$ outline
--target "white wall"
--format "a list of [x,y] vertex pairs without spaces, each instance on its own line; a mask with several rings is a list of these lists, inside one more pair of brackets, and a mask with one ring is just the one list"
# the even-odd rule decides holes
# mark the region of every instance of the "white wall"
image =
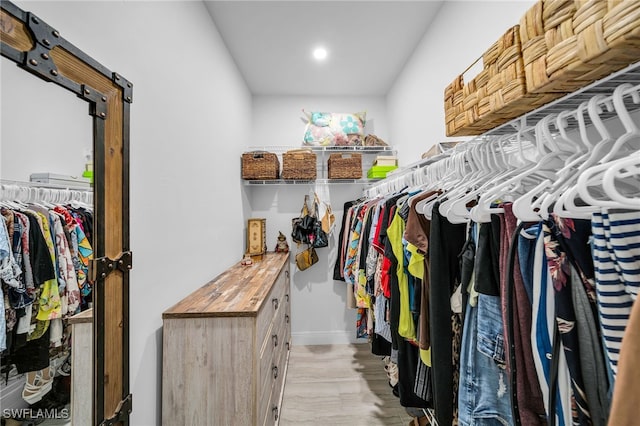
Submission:
[[520,19],[534,2],[530,0],[519,0],[515,1],[445,1],[439,12],[387,96],[391,138],[399,149],[399,159],[406,164],[417,161],[422,153],[438,142],[449,140],[460,140],[460,138],[446,138],[445,131],[443,97],[445,87],[487,50],[508,28],[519,23]]
[[12,62],[3,58],[0,62],[1,101],[0,106],[1,123],[0,130],[0,178],[19,181],[29,181],[30,173],[48,172],[76,176],[81,175],[84,169],[85,157],[92,149],[92,120],[87,103],[64,89],[36,78],[18,67]]
[[[160,416],[162,312],[240,259],[244,250],[244,219],[237,213],[246,209],[240,182],[240,155],[250,136],[251,96],[202,2],[39,2],[16,2],[22,8],[33,11],[78,47],[113,71],[118,72],[134,83],[134,102],[131,109],[131,245],[134,255],[134,268],[131,275],[131,348],[130,353],[131,391],[135,395],[131,424],[145,426],[160,424]],[[14,82],[5,80],[3,71],[2,164],[18,161],[24,170],[40,171],[45,166],[53,171],[62,170],[64,161],[59,157],[47,157],[45,163],[31,163],[29,158],[3,158],[13,141],[5,139],[5,117],[4,92]],[[77,117],[78,112],[61,102],[58,112]],[[78,147],[72,146],[70,154],[76,155]],[[45,136],[39,141],[56,143]],[[53,120],[52,127],[64,127]]]
[[306,122],[303,122],[303,109],[308,112],[316,111],[352,113],[366,111],[367,124],[364,132],[375,134],[388,142],[389,132],[386,101],[383,96],[350,97],[320,96],[253,96],[253,114],[251,146],[269,145],[301,147]]
[[[355,311],[346,309],[346,290],[344,282],[333,281],[333,267],[336,257],[337,233],[340,227],[344,202],[360,197],[365,186],[356,184],[338,185],[328,185],[332,207],[336,215],[337,231],[330,241],[329,247],[317,249],[320,262],[306,271],[297,271],[295,264],[291,263],[292,279],[292,330],[293,344],[321,344],[355,342]],[[373,133],[389,142],[386,105],[383,97],[305,97],[253,96],[253,128],[250,146],[288,146],[299,149],[306,125],[300,120],[302,108],[308,111],[354,112],[367,110],[367,133]],[[282,231],[287,237],[294,256],[297,248],[291,241],[291,219],[299,215],[305,194],[313,190],[314,185],[297,185],[277,186],[268,185],[245,187],[253,217],[263,217],[267,219],[267,240],[269,251],[274,249],[278,231]]]

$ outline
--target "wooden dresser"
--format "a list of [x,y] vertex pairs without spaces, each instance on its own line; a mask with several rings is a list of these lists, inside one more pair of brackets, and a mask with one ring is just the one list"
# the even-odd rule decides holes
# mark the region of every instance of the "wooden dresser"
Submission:
[[163,313],[162,424],[167,426],[184,425],[238,426],[253,425],[276,425],[278,421],[288,362],[290,343],[290,303],[289,254],[268,253],[263,259],[250,266],[237,264]]

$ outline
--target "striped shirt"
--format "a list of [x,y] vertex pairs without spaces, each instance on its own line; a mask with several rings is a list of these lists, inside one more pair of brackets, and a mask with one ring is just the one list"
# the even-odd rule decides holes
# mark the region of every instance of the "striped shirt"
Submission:
[[605,210],[593,214],[592,218],[593,242],[593,251],[598,307],[606,353],[614,379],[617,373],[617,367],[621,343],[633,304],[640,288],[640,211],[626,212]]

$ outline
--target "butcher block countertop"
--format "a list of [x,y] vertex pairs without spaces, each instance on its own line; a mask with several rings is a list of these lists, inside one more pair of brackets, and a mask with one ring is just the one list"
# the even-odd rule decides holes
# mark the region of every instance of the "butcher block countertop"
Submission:
[[270,253],[265,255],[261,261],[255,261],[251,266],[245,266],[237,263],[214,279],[163,313],[163,319],[181,318],[244,316],[251,317],[256,316],[280,272],[289,260],[289,253]]

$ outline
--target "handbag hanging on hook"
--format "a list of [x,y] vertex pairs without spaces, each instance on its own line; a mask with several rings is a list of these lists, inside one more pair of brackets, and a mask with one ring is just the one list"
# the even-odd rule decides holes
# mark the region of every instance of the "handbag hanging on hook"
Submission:
[[319,259],[314,247],[308,247],[308,248],[296,254],[295,258],[296,264],[299,270],[303,271],[307,269],[319,261]]
[[312,211],[311,215],[315,220],[313,227],[313,231],[311,236],[311,240],[310,244],[315,248],[320,248],[328,246],[328,235],[323,229],[323,225],[322,220],[318,218],[319,201],[317,195],[314,194],[314,202]]
[[313,231],[316,220],[310,213],[308,205],[308,196],[305,196],[303,206],[299,217],[292,219],[292,232],[291,234],[293,241],[299,244],[311,244]]
[[322,221],[318,219],[318,199],[315,197],[313,206],[310,212],[308,205],[309,197],[306,194],[301,212],[300,217],[292,219],[292,237],[293,241],[299,244],[307,244],[315,248],[328,247],[328,235],[323,229]]

